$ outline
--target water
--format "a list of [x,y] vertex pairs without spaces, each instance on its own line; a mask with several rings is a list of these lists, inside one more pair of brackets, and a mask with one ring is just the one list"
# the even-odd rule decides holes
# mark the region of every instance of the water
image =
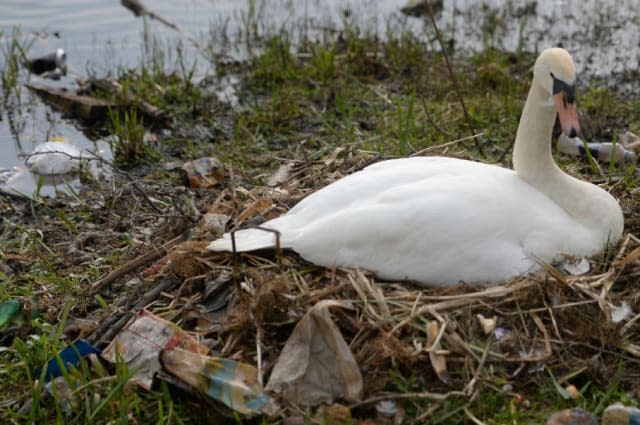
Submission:
[[[0,22],[0,45],[5,50],[14,36],[30,46],[28,57],[34,57],[51,52],[60,47],[67,51],[69,67],[80,75],[115,76],[119,69],[133,68],[149,61],[160,52],[168,69],[176,62],[176,45],[182,45],[183,60],[188,64],[195,62],[198,78],[215,73],[210,61],[211,51],[241,60],[249,55],[244,35],[247,28],[259,34],[287,31],[294,41],[303,37],[321,37],[332,33],[326,29],[340,29],[346,23],[384,38],[388,31],[410,30],[423,39],[434,39],[429,20],[404,16],[398,12],[403,0],[185,0],[178,2],[167,0],[145,1],[151,11],[177,25],[183,32],[178,32],[153,19],[139,19],[116,0],[58,0],[49,2],[17,0],[3,0]],[[509,50],[539,50],[552,45],[561,45],[572,52],[582,79],[598,77],[603,84],[626,84],[629,92],[640,93],[638,74],[640,63],[640,0],[550,0],[544,1],[510,0],[445,0],[437,19],[445,38],[453,40],[456,51],[482,49],[488,46]],[[104,149],[104,143],[79,123],[44,104],[32,93],[22,86],[20,102],[13,101],[0,108],[0,170],[23,164],[25,155],[53,136],[61,136],[82,149]],[[73,77],[69,76],[54,84],[73,86]],[[4,57],[0,54],[0,69],[5,68]],[[30,77],[23,71],[20,76],[23,81]]]

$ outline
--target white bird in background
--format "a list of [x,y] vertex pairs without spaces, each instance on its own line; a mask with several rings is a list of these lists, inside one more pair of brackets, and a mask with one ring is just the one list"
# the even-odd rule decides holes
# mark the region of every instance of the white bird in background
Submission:
[[[535,63],[532,83],[517,132],[513,155],[514,170],[471,161],[442,157],[419,157],[382,161],[324,187],[301,201],[286,214],[261,225],[280,232],[280,247],[293,249],[309,262],[328,267],[340,266],[364,268],[384,279],[399,280],[408,279],[429,286],[449,286],[461,281],[475,285],[498,282],[534,271],[540,267],[540,261],[550,263],[564,254],[582,257],[602,252],[607,243],[617,243],[623,231],[623,214],[617,201],[603,189],[565,174],[554,162],[551,149],[552,130],[557,112],[564,133],[572,138],[579,131],[579,125],[574,99],[575,66],[568,52],[558,47],[544,50]],[[237,252],[273,248],[276,243],[276,234],[258,229],[245,229],[234,232]],[[232,236],[228,233],[208,246],[212,251],[232,251]]]

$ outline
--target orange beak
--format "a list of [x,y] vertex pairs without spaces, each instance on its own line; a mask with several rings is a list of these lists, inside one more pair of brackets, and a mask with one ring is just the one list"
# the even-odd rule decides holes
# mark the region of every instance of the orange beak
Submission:
[[563,132],[569,137],[576,137],[580,130],[580,126],[576,106],[574,101],[571,102],[567,101],[566,95],[564,91],[560,91],[554,95],[558,113],[558,115]]

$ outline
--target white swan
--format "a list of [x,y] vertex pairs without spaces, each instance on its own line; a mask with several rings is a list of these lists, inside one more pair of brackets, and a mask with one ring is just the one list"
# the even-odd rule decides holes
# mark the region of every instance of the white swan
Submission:
[[[338,266],[359,267],[375,272],[380,278],[397,280],[408,279],[430,286],[447,286],[461,281],[471,284],[496,283],[540,268],[540,261],[551,262],[562,254],[589,256],[602,251],[606,244],[618,242],[623,230],[623,214],[617,201],[603,189],[565,174],[554,162],[551,149],[552,130],[557,111],[565,134],[575,136],[579,127],[574,101],[575,66],[569,54],[559,47],[543,51],[535,63],[533,80],[517,132],[513,155],[514,171],[497,166],[443,157],[420,157],[383,161],[339,180],[307,197],[286,214],[261,225],[280,232],[280,247],[292,249],[311,262],[328,267]],[[256,229],[235,231],[236,251],[246,251],[275,247],[275,233]],[[232,251],[231,237],[228,233],[208,246],[215,251]]]

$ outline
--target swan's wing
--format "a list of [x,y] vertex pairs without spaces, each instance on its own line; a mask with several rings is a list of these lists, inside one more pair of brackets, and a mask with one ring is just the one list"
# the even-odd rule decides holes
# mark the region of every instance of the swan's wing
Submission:
[[426,180],[433,177],[475,175],[479,173],[498,174],[512,174],[513,171],[499,167],[476,162],[444,157],[413,157],[379,162],[371,165],[358,172],[345,177],[323,188],[302,200],[287,213],[288,220],[298,217],[305,222],[319,218],[338,210],[344,209],[366,202],[384,192],[393,191],[398,187]]
[[[360,171],[345,177],[321,189],[302,200],[285,215],[265,223],[260,227],[285,230],[280,236],[281,247],[291,247],[291,241],[297,238],[297,230],[315,221],[322,220],[338,211],[367,206],[371,199],[378,197],[380,193],[392,191],[397,187],[424,180],[437,175],[462,175],[486,168],[498,173],[512,173],[509,170],[474,162],[443,157],[417,157],[385,161],[373,164]],[[234,233],[236,251],[241,252],[276,247],[276,234],[258,229],[244,229]],[[221,238],[211,243],[208,248],[215,251],[233,251],[232,235],[228,233]]]
[[295,234],[289,245],[309,261],[329,267],[336,265],[362,267],[376,272],[379,276],[397,279],[405,278],[435,284],[450,283],[457,280],[469,282],[496,281],[527,272],[535,266],[535,257],[548,261],[562,249],[563,241],[558,230],[570,225],[569,217],[557,205],[512,174],[494,173],[491,166],[484,175],[462,175],[441,174],[389,189],[372,198],[333,212],[301,225],[299,221],[290,229],[287,221],[282,221],[280,228],[283,232]]

